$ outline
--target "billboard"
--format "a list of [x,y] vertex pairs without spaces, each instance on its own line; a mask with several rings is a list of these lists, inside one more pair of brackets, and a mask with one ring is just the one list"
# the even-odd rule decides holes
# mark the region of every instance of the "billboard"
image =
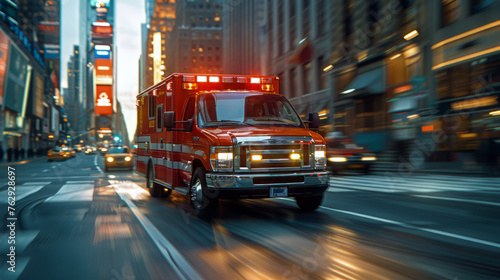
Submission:
[[0,31],[0,108],[3,104],[3,93],[5,81],[5,77],[7,66],[8,53],[9,49],[9,45],[10,41],[8,36],[1,30]]
[[40,118],[44,118],[44,110],[43,101],[45,96],[44,92],[45,88],[45,82],[43,74],[42,74],[38,71],[34,71],[33,82],[34,80],[32,92],[33,93],[32,100],[32,114]]
[[112,60],[108,59],[95,59],[95,84],[100,85],[112,85],[113,83],[113,69]]
[[97,8],[104,7],[109,7],[110,1],[111,0],[91,0],[90,3],[91,7]]
[[110,85],[96,85],[95,98],[95,114],[98,115],[109,115],[113,114],[113,87]]
[[27,80],[30,70],[27,57],[23,54],[21,52],[18,48],[11,44],[10,49],[10,53],[9,66],[8,66],[5,89],[4,105],[5,107],[14,111],[20,113],[22,112],[24,103],[25,95],[25,91],[27,84]]
[[111,49],[109,45],[95,45],[94,50],[94,57],[96,60],[99,59],[106,59],[110,60],[111,58]]

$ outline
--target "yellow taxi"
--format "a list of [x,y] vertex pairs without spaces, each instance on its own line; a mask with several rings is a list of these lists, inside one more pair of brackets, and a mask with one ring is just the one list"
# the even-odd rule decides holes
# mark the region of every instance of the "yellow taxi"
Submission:
[[48,161],[59,160],[65,160],[71,157],[69,150],[63,150],[63,148],[61,147],[56,147],[54,148],[49,150],[47,154],[47,157]]
[[127,168],[132,171],[133,167],[133,155],[128,147],[124,146],[118,147],[110,147],[105,155],[105,173],[111,168]]

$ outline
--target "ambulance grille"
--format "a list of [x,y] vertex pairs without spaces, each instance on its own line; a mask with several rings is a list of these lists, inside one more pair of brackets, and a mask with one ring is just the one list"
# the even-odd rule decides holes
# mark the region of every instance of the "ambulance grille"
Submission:
[[[241,171],[261,172],[276,171],[294,171],[307,170],[311,169],[310,162],[311,150],[312,146],[309,141],[287,139],[278,142],[280,143],[257,143],[259,142],[237,144],[236,149],[240,151],[237,153],[239,156],[235,165],[235,169]],[[260,155],[262,160],[252,161],[252,155]],[[300,159],[291,159],[290,154],[300,154]]]

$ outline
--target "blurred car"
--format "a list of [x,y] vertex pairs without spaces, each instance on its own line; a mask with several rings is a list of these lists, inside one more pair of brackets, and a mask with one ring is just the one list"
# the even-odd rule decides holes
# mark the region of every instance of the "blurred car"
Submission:
[[326,137],[326,145],[327,167],[334,173],[338,173],[339,171],[352,170],[358,170],[363,172],[369,175],[371,166],[377,159],[374,153],[355,144],[345,137],[339,138],[332,138]]
[[71,148],[74,148],[72,149],[78,152],[81,152],[83,149],[82,145],[76,144],[78,145],[75,145]]
[[68,146],[68,150],[70,154],[71,159],[72,158],[76,156],[76,152],[73,148],[69,147]]
[[70,157],[70,153],[66,150],[66,151],[61,147],[56,147],[54,148],[49,150],[47,154],[47,157],[48,161],[59,160],[65,160],[69,158]]
[[105,167],[104,171],[107,172],[111,168],[127,168],[132,171],[133,167],[133,155],[128,147],[124,146],[119,147],[110,147],[107,152],[105,156]]
[[102,155],[106,154],[108,150],[108,147],[104,146],[100,147],[99,146],[99,151],[100,151]]
[[86,146],[85,150],[85,154],[95,154],[97,149],[98,148],[89,145],[87,146]]

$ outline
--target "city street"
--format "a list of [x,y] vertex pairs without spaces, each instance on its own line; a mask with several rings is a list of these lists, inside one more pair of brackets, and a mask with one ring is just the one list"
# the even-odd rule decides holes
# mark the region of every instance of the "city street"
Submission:
[[[47,162],[43,157],[24,164],[1,164],[6,175],[8,166],[15,168],[15,274],[8,271],[9,262],[1,262],[0,279],[298,279],[498,279],[500,275],[500,184],[498,178],[442,175],[381,173],[372,175],[344,174],[331,178],[330,185],[320,210],[310,213],[300,212],[293,198],[257,200],[221,201],[215,217],[209,222],[195,217],[187,196],[174,192],[167,198],[152,198],[145,187],[145,179],[132,171],[116,170],[105,173],[103,156],[77,153],[75,158],[64,161]],[[8,212],[8,176],[2,176],[0,183],[1,246],[2,261],[10,253],[9,236],[13,234],[9,226],[12,220]]]

